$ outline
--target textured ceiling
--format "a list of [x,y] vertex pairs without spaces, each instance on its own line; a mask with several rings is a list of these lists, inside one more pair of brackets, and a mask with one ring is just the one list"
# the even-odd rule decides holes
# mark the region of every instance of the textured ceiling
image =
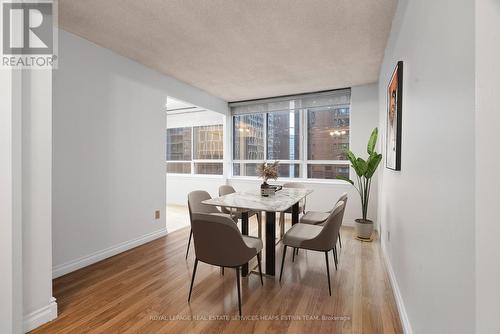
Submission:
[[141,63],[206,91],[227,101],[232,101],[338,88],[376,82],[396,6],[397,0],[169,0],[59,0],[59,23],[62,28]]

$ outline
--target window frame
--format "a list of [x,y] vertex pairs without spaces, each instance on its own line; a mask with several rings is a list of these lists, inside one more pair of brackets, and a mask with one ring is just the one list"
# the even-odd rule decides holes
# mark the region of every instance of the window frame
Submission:
[[[198,125],[179,127],[177,128],[191,128],[191,160],[166,160],[166,164],[171,163],[190,163],[190,173],[172,173],[166,172],[167,175],[172,176],[192,176],[215,177],[224,177],[224,167],[225,159],[224,161],[226,140],[225,139],[226,135],[224,129],[224,123],[216,123],[214,124]],[[195,154],[194,147],[195,149],[194,137],[195,127],[202,127],[205,126],[222,126],[222,159],[194,159]],[[222,174],[209,174],[195,173],[195,163],[218,163],[222,164]],[[169,129],[177,129],[175,128],[167,128],[166,131]],[[167,158],[165,155],[165,159]]]
[[[300,129],[299,150],[299,154],[300,160],[278,160],[284,164],[299,164],[299,177],[280,177],[281,180],[286,180],[302,182],[325,183],[343,183],[343,181],[335,179],[308,178],[308,165],[349,165],[349,178],[352,173],[349,160],[308,160],[308,108],[296,108],[299,112],[299,125]],[[259,178],[255,176],[234,175],[234,164],[239,163],[243,164],[248,163],[253,163],[258,164],[266,161],[272,163],[276,161],[272,159],[261,159],[257,160],[239,159],[234,159],[234,135],[235,117],[245,115],[241,114],[239,115],[229,115],[230,119],[230,146],[231,150],[230,155],[229,173],[231,178],[240,179],[249,179],[254,180]],[[267,146],[268,130],[267,126],[268,114],[273,112],[261,112],[259,113],[251,113],[246,115],[260,114],[264,114],[264,157],[267,158],[268,144]],[[349,147],[351,147],[352,140],[351,133],[351,104],[349,104]]]

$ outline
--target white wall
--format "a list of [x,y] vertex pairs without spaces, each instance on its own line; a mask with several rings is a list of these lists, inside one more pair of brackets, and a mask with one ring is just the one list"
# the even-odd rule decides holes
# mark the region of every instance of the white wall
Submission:
[[[154,71],[65,31],[60,31],[59,54],[59,68],[54,74],[54,129],[53,232],[54,276],[58,276],[162,235],[165,231],[165,97],[170,96],[223,113],[227,112],[227,103],[200,90]],[[161,219],[154,220],[154,210],[161,210]]]
[[56,317],[57,313],[57,305],[52,295],[52,195],[52,70],[23,70],[22,79],[22,204],[23,238],[22,243],[23,265],[23,296],[24,330],[28,331]]
[[[373,128],[378,126],[378,88],[377,84],[352,87],[351,96],[351,149],[362,156],[366,156],[366,147],[368,139]],[[228,178],[212,176],[208,177],[194,176],[169,176],[167,178],[167,203],[171,204],[186,205],[187,195],[190,191],[201,189],[207,190],[213,196],[217,196],[219,185],[227,183],[232,185],[239,191],[245,191],[259,188],[261,180],[255,179]],[[331,209],[338,198],[343,192],[347,192],[350,197],[345,216],[345,223],[350,224],[361,215],[361,207],[357,192],[351,186],[340,181],[319,182],[315,181],[304,181],[305,186],[315,190],[307,199],[307,210],[315,210],[326,211]],[[370,205],[369,216],[375,220],[377,216],[377,185],[375,177]],[[191,120],[169,121],[172,116],[168,116],[167,125],[172,124],[193,124],[189,122],[204,122],[206,118],[192,118]],[[283,179],[278,179],[276,185],[287,181]],[[232,144],[226,141],[226,146]]]
[[21,172],[22,164],[21,154],[22,150],[22,142],[21,137],[22,129],[21,116],[22,112],[20,103],[21,91],[21,72],[3,69],[0,78],[0,198],[0,266],[2,270],[0,277],[0,308],[1,319],[0,324],[0,333],[22,333],[23,317],[22,292],[23,288],[22,275],[22,196],[21,188],[22,182],[22,176]]
[[474,327],[474,97],[474,1],[416,1],[400,0],[394,21],[379,78],[380,127],[385,138],[386,88],[397,61],[404,60],[404,76],[402,130],[402,170],[397,172],[384,168],[380,170],[379,219],[381,223],[383,245],[386,250],[399,304],[405,308],[402,313],[407,327],[411,326],[414,333],[474,333]]
[[498,237],[500,233],[497,205],[500,194],[500,180],[498,176],[499,157],[500,147],[498,139],[498,126],[500,122],[500,101],[499,88],[500,68],[498,64],[500,57],[500,2],[496,0],[482,0],[476,2],[476,129],[475,155],[476,165],[476,214],[475,218],[476,234],[476,333],[500,333],[500,323],[498,301],[500,297],[500,258],[498,254]]

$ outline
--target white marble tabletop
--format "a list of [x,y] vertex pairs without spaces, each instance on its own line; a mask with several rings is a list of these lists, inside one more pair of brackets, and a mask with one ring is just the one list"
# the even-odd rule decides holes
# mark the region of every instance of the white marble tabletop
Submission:
[[237,192],[216,198],[203,201],[203,204],[226,207],[231,208],[246,209],[258,211],[279,212],[283,212],[308,195],[313,191],[309,189],[289,188],[284,188],[267,197],[261,196],[260,189],[258,190],[245,192]]

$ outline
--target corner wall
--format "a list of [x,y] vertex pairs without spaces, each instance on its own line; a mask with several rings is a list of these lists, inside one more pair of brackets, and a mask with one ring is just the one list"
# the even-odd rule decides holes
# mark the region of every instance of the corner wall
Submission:
[[474,2],[465,0],[414,1],[400,0],[379,76],[380,125],[382,150],[385,155],[386,91],[389,79],[398,60],[404,61],[402,132],[402,167],[400,173],[382,167],[379,174],[379,217],[382,241],[406,332],[423,333],[474,333],[474,311],[474,166]]
[[476,125],[475,129],[476,137],[476,152],[475,156],[476,168],[476,213],[475,217],[476,235],[476,333],[500,333],[500,322],[498,308],[498,302],[500,298],[500,259],[498,255],[500,228],[497,205],[500,197],[500,180],[498,176],[498,167],[500,163],[500,145],[498,139],[498,127],[500,123],[500,86],[499,82],[500,70],[498,63],[500,56],[500,2],[496,0],[482,0],[476,2]]

